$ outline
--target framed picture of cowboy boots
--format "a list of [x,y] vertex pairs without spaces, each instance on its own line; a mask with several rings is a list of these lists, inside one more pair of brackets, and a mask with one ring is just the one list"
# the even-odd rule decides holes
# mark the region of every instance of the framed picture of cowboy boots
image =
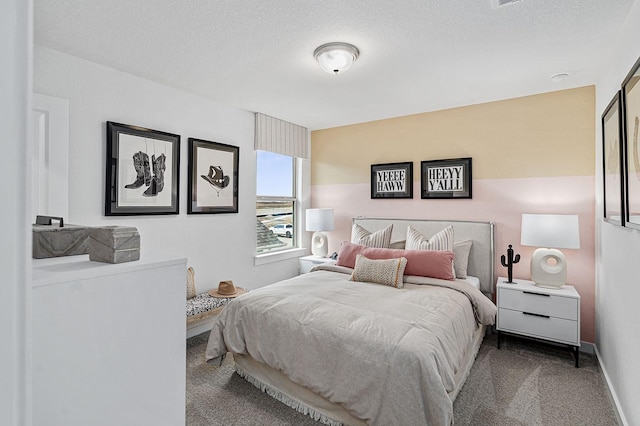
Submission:
[[179,169],[180,135],[114,122],[106,122],[107,138],[105,194],[105,216],[179,214]]
[[189,138],[188,189],[187,212],[193,214],[238,213],[238,181],[239,147],[216,142],[207,141],[193,138]]

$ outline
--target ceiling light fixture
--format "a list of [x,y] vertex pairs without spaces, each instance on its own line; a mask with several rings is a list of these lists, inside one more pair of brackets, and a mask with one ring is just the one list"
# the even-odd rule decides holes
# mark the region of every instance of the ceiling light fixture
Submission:
[[359,57],[359,50],[351,44],[339,42],[334,42],[322,45],[315,49],[314,54],[315,59],[317,60],[322,70],[328,73],[335,74],[343,73],[350,69],[353,63]]
[[495,9],[501,8],[501,7],[514,4],[519,2],[522,0],[492,0],[492,8]]
[[567,73],[557,73],[559,74],[552,75],[550,78],[552,82],[557,83],[561,82],[565,80],[569,77],[569,74]]

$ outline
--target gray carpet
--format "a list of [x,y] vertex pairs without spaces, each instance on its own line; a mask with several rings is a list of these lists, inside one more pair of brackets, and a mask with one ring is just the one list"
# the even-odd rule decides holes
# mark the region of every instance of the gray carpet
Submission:
[[[485,338],[470,374],[454,405],[455,425],[494,426],[617,425],[616,420],[603,377],[594,356],[581,354],[580,369],[574,368],[573,358],[568,349],[510,336],[505,338],[501,350],[496,349],[495,334]],[[233,372],[233,362],[230,356],[220,368],[207,365],[203,359],[208,335],[206,333],[187,340],[187,402],[186,409],[187,425],[294,425],[299,426],[320,424],[263,393]]]

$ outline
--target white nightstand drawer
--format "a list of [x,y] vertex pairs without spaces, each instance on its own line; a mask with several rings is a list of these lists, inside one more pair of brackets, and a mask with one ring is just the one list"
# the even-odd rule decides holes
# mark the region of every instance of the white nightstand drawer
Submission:
[[575,321],[578,319],[578,310],[579,304],[577,299],[569,297],[558,296],[547,292],[543,293],[539,293],[535,290],[529,291],[517,289],[511,289],[502,287],[498,289],[499,293],[498,298],[500,307],[513,310],[538,314]]
[[532,315],[525,310],[519,311],[501,308],[499,308],[497,328],[502,331],[516,333],[564,343],[579,346],[577,321],[570,320],[554,317],[545,317]]

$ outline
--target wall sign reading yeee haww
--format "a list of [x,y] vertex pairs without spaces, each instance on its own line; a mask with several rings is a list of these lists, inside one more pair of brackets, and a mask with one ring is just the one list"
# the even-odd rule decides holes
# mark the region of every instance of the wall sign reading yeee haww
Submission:
[[371,198],[413,198],[413,162],[404,162],[402,163],[397,163],[377,164],[371,165]]
[[421,199],[472,198],[472,158],[459,158],[457,159],[452,159],[425,161],[421,161]]

